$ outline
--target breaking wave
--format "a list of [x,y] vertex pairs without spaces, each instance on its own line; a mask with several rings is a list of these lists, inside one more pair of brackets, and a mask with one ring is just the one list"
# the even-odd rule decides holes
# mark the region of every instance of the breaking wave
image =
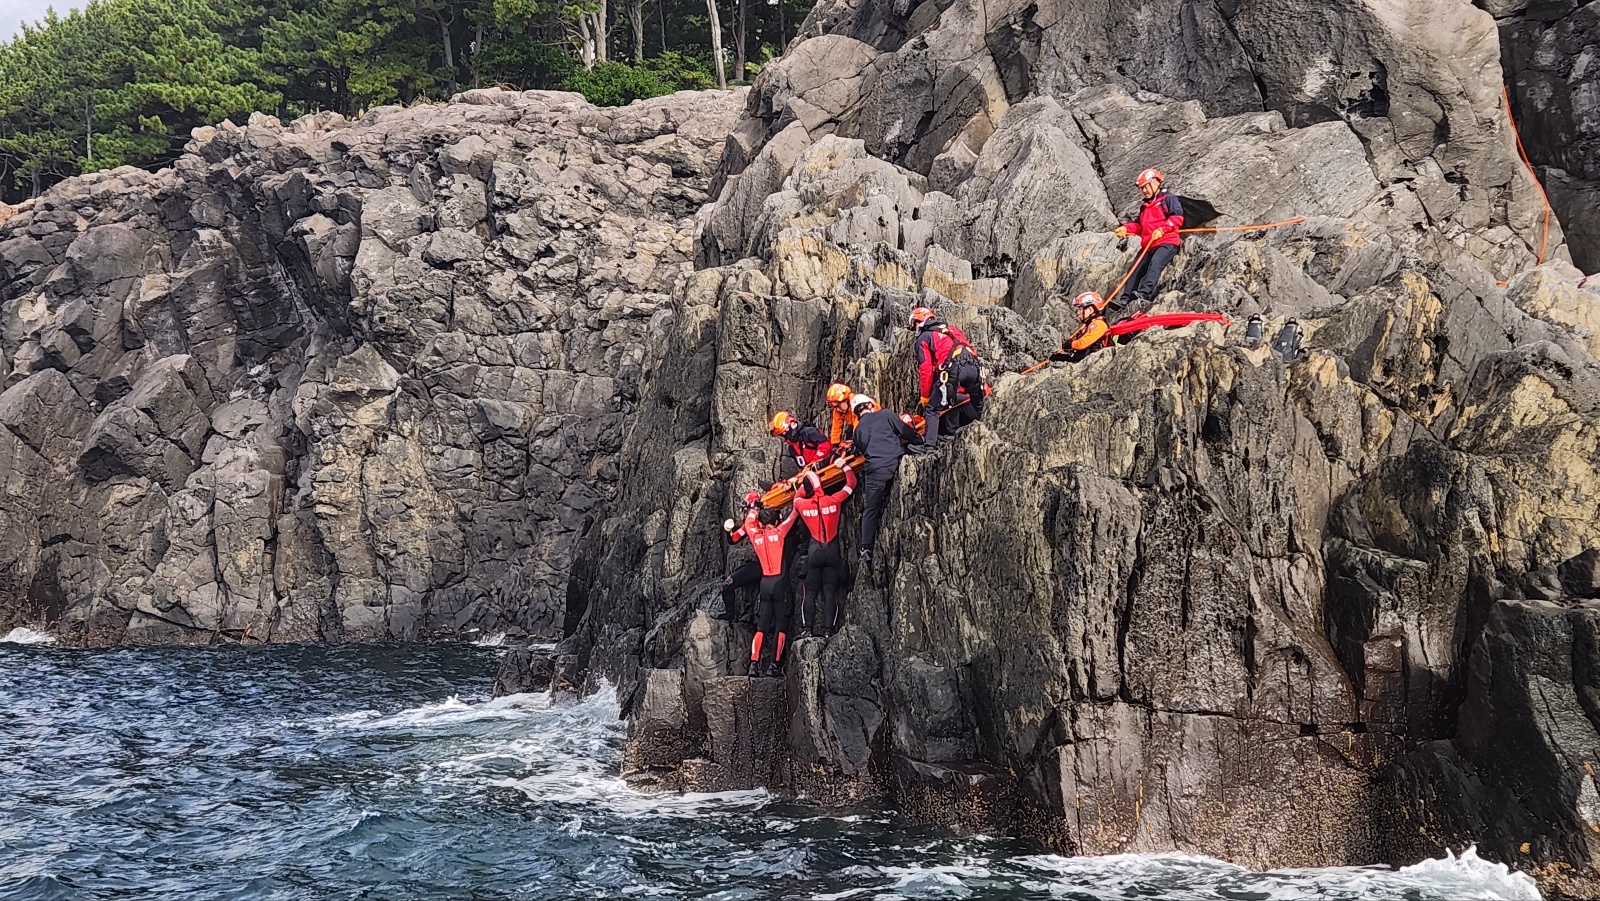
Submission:
[[548,899],[668,897],[745,901],[770,899],[1065,899],[1069,901],[1361,899],[1404,901],[1539,897],[1531,879],[1468,853],[1399,869],[1372,867],[1256,872],[1207,858],[1173,854],[1072,858],[1044,854],[1028,843],[917,826],[879,809],[826,812],[758,791],[683,795],[641,793],[617,776],[625,730],[610,688],[582,700],[535,695],[487,698],[498,648],[458,645],[188,650],[0,649],[0,668],[16,691],[0,692],[0,720],[21,725],[0,732],[0,898],[157,897],[176,899]]

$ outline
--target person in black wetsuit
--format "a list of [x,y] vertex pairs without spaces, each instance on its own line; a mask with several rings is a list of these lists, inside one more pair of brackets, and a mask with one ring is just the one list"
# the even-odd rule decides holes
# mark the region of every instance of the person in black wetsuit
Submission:
[[892,411],[878,409],[876,402],[867,395],[856,395],[852,400],[852,407],[860,419],[854,434],[854,451],[867,457],[863,466],[863,507],[860,536],[860,558],[863,565],[870,564],[874,545],[892,484],[897,476],[900,461],[906,452],[921,454],[929,451],[920,434]]

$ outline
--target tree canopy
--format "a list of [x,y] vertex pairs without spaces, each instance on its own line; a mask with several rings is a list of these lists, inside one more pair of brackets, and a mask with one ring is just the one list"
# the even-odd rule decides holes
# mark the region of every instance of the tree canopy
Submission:
[[[322,109],[354,116],[375,105],[442,100],[465,88],[499,85],[522,89],[556,88],[580,91],[597,104],[616,105],[681,89],[715,86],[720,68],[728,82],[746,81],[791,38],[811,4],[806,0],[91,0],[84,8],[60,16],[53,11],[0,46],[0,199],[29,197],[67,176],[127,164],[158,167],[178,155],[193,127],[263,111],[286,119]],[[717,67],[712,48],[723,48],[723,65]]]

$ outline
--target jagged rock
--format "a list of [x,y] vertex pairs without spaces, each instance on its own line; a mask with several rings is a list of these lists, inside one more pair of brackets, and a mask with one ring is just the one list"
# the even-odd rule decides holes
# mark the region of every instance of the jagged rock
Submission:
[[65,181],[0,223],[0,351],[5,386],[0,567],[16,567],[37,606],[71,638],[175,641],[411,638],[470,630],[558,633],[573,547],[622,474],[614,461],[635,396],[641,347],[690,259],[692,228],[720,147],[743,105],[743,93],[685,93],[601,115],[576,95],[485,91],[448,104],[379,111],[353,122],[331,115],[197,131],[188,153],[158,174],[126,168]]
[[[1562,257],[1560,222],[1551,226],[1546,267],[1536,268],[1542,214],[1504,128],[1490,17],[1469,7],[1414,4],[1401,14],[1358,1],[1313,9],[1255,4],[1090,10],[1065,5],[866,4],[821,3],[788,60],[762,79],[724,158],[718,200],[701,214],[698,273],[678,296],[640,370],[641,408],[657,411],[649,435],[623,445],[624,486],[580,547],[568,616],[574,650],[629,698],[642,699],[681,665],[683,690],[652,714],[686,750],[676,763],[642,747],[654,783],[704,791],[760,784],[841,804],[883,794],[920,816],[979,829],[1021,830],[1069,853],[1194,850],[1261,867],[1400,861],[1503,832],[1492,812],[1555,771],[1509,781],[1491,799],[1477,758],[1499,753],[1465,738],[1475,668],[1497,604],[1571,604],[1594,593],[1600,408],[1589,291]],[[907,310],[926,303],[971,336],[995,383],[983,420],[933,455],[905,461],[873,565],[856,572],[840,634],[794,645],[781,692],[738,677],[730,628],[681,616],[729,565],[717,525],[754,484],[785,472],[763,426],[772,409],[821,410],[820,391],[837,377],[903,411],[915,404]],[[1301,352],[1284,357],[1217,325],[1158,332],[1029,377],[1012,374],[1053,350],[1076,319],[1065,298],[1114,286],[1136,256],[1109,234],[1134,208],[1133,174],[1154,163],[1205,223],[1226,227],[1304,216],[1279,230],[1187,236],[1156,309],[1209,308],[1303,334]],[[826,46],[869,60],[854,104],[805,79]],[[1533,854],[1494,838],[1496,855],[1527,867],[1569,865],[1569,885],[1595,885],[1587,845],[1568,843]],[[1566,760],[1588,753],[1587,719],[1560,730],[1501,714],[1495,724]],[[1419,844],[1416,823],[1387,814],[1425,796],[1463,811]],[[1521,802],[1570,833],[1583,780],[1563,774],[1573,792]],[[1416,38],[1405,17],[1434,17],[1448,28]],[[1507,662],[1538,656],[1508,643]]]

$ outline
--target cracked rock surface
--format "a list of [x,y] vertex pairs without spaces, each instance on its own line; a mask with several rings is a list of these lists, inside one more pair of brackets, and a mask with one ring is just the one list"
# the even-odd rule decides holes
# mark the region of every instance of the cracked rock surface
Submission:
[[[981,830],[1021,830],[1069,853],[1185,850],[1261,867],[1412,861],[1469,843],[1541,878],[1550,894],[1595,895],[1597,671],[1590,663],[1600,535],[1600,383],[1594,322],[1600,294],[1582,286],[1554,220],[1546,266],[1534,267],[1544,208],[1516,153],[1500,98],[1500,33],[1490,12],[1459,2],[1076,4],[1016,0],[918,4],[841,0],[819,4],[799,41],[753,85],[701,217],[696,272],[660,313],[639,389],[652,426],[623,442],[624,485],[581,544],[568,595],[568,635],[557,656],[617,684],[634,724],[624,769],[635,782],[698,791],[764,786],[833,803],[885,795],[916,815]],[[782,680],[743,678],[749,629],[720,621],[719,579],[746,552],[727,548],[718,526],[749,488],[786,470],[764,424],[772,409],[822,410],[822,389],[837,377],[903,411],[915,404],[907,311],[928,304],[972,337],[996,384],[984,421],[935,454],[904,461],[874,565],[856,571],[839,635],[796,644]],[[1133,209],[1133,174],[1158,164],[1197,216],[1222,227],[1305,216],[1279,229],[1188,237],[1155,308],[1221,310],[1237,323],[1163,332],[1024,378],[1073,323],[1066,297],[1112,287],[1135,257],[1109,234]],[[1305,353],[1286,363],[1242,333],[1250,315],[1263,316],[1268,339],[1293,318],[1305,332]],[[845,558],[856,553],[849,507]]]
[[268,117],[197,131],[184,156],[157,174],[127,168],[66,181],[0,222],[0,567],[23,586],[25,598],[0,617],[42,620],[76,641],[188,642],[404,639],[481,631],[558,635],[574,545],[621,477],[616,463],[650,327],[692,259],[693,224],[742,94],[678,94],[619,110],[598,110],[574,94],[474,91],[443,105],[376,109],[355,122],[324,113],[285,126]]

